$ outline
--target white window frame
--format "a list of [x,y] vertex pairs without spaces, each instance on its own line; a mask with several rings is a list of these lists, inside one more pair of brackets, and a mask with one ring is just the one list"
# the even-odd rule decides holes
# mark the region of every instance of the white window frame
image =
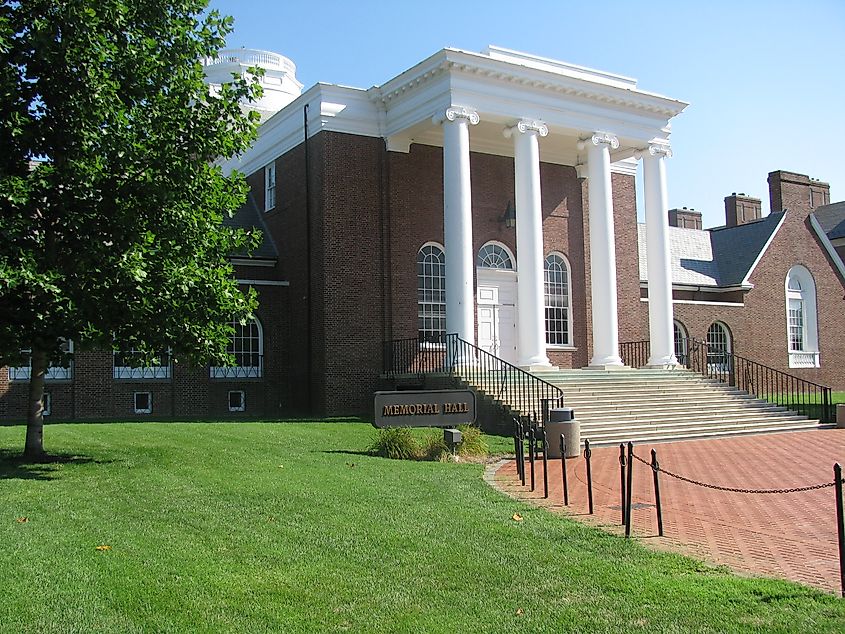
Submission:
[[[238,379],[259,378],[263,377],[263,328],[259,319],[253,318],[242,327],[238,321],[230,323],[236,329],[226,350],[235,357],[237,361],[250,360],[250,365],[239,364],[234,366],[210,366],[208,375],[213,379]],[[256,330],[255,336],[244,333],[245,329],[254,326]],[[251,362],[257,360],[257,364]]]
[[[555,251],[548,254],[544,260],[543,266],[544,276],[544,322],[546,331],[545,340],[547,349],[567,349],[572,347],[572,299],[571,266],[567,257],[562,253]],[[553,306],[550,301],[552,294],[550,290],[552,283],[549,276],[551,258],[559,258],[565,267],[563,283],[555,282],[554,287],[565,285],[564,293],[555,293],[554,297],[562,297],[565,306]],[[565,329],[552,331],[549,328],[549,310],[565,310]],[[561,338],[563,341],[550,341],[554,336]]]
[[[417,278],[418,338],[423,347],[436,348],[441,348],[445,346],[446,325],[446,308],[445,285],[446,280],[445,257],[445,248],[437,242],[427,242],[419,248],[416,256]],[[420,260],[424,250],[434,248],[439,250],[443,259],[442,264],[436,265]],[[424,267],[421,273],[420,267],[425,265],[442,266],[442,275],[427,275]],[[430,278],[434,281],[435,277],[441,281],[439,290],[432,282],[431,288],[426,288],[425,280]],[[426,323],[431,324],[436,322],[442,323],[442,328],[426,327]],[[431,301],[426,301],[424,293],[427,290],[431,291]],[[434,301],[435,295],[442,301]],[[440,341],[431,340],[440,338]]]
[[42,405],[43,403],[42,416],[50,416],[52,413],[52,396],[51,392],[44,391],[43,398]]
[[686,327],[679,319],[673,319],[673,344],[674,352],[679,363],[686,366],[689,356],[689,335]]
[[[246,408],[245,405],[245,392],[242,390],[230,390],[227,395],[227,403],[229,412],[244,412]],[[233,394],[240,394],[240,405],[233,407],[231,398]]]
[[509,248],[505,245],[497,241],[489,241],[480,248],[476,260],[476,264],[478,268],[482,268],[498,270],[506,270],[511,271],[515,270],[515,259]]
[[[133,409],[135,414],[148,414],[152,413],[153,409],[153,397],[152,392],[148,391],[137,391],[133,393]],[[142,395],[147,395],[147,408],[138,408],[138,396]]]
[[273,210],[276,206],[276,168],[275,161],[266,165],[264,169],[265,190],[264,205],[264,211],[267,212]]
[[139,354],[135,348],[131,348],[127,351],[113,351],[113,378],[117,380],[137,380],[160,379],[169,379],[171,376],[171,350],[163,351],[160,356],[167,359],[167,363],[163,365],[136,366],[130,365],[118,365],[119,357],[133,356]]
[[[74,349],[72,340],[65,340],[66,352],[70,356],[67,361],[68,367],[49,365],[45,373],[45,381],[69,381],[73,379],[73,361],[72,357]],[[10,366],[8,369],[8,376],[10,381],[29,381],[31,378],[31,349],[25,349],[20,351],[21,357],[26,357],[28,361],[27,365],[21,366]]]
[[[787,273],[784,284],[786,325],[786,333],[789,368],[820,368],[820,353],[818,339],[818,322],[815,281],[810,271],[802,265],[794,265]],[[801,329],[801,337],[800,348],[793,345],[792,329],[798,325]],[[791,314],[790,306],[797,306],[800,311],[797,325]],[[800,290],[790,288],[790,280],[796,280]]]

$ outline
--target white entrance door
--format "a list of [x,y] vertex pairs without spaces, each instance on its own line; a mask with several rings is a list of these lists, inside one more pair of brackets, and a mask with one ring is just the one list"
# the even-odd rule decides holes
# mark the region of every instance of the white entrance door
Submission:
[[506,271],[478,268],[477,304],[478,336],[479,347],[511,364],[515,364],[517,360],[516,305],[516,274],[512,271]]

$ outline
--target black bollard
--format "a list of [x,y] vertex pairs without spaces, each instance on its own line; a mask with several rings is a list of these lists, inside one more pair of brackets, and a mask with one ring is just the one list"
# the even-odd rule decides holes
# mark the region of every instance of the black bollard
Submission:
[[586,463],[587,482],[588,490],[588,502],[589,514],[593,514],[594,510],[593,505],[593,496],[591,470],[591,451],[589,439],[585,439],[584,443],[585,445],[584,455]]
[[544,499],[548,499],[549,495],[548,470],[548,461],[547,457],[548,451],[548,441],[547,436],[546,427],[544,424],[542,432],[542,436],[543,466],[544,494]]
[[659,472],[659,464],[656,455],[656,449],[651,449],[651,465],[653,472],[653,476],[656,508],[658,531],[659,537],[664,535],[660,494],[658,474]]
[[620,496],[621,500],[620,504],[621,512],[621,521],[622,525],[625,525],[626,521],[625,511],[627,495],[626,494],[626,465],[625,448],[624,443],[620,443],[620,453],[619,457],[620,469]]
[[560,438],[561,468],[563,492],[563,502],[566,507],[569,503],[568,496],[567,472],[566,467],[566,452],[565,437],[561,433]]
[[529,438],[529,457],[531,473],[530,474],[530,490],[532,493],[535,489],[535,465],[536,431],[532,422],[530,422],[528,434]]
[[845,509],[843,509],[843,487],[842,470],[839,463],[835,463],[834,468],[837,521],[838,542],[839,552],[840,574],[841,596],[845,598]]
[[632,478],[633,456],[633,443],[629,441],[628,445],[627,468],[627,494],[625,515],[626,519],[625,530],[625,536],[630,537],[631,521],[632,491]]

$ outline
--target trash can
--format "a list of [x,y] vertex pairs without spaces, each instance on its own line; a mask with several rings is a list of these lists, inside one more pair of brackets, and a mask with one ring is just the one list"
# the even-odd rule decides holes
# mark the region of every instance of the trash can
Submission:
[[836,427],[840,429],[845,428],[845,404],[836,404]]
[[549,444],[549,458],[560,458],[560,434],[564,435],[566,447],[566,457],[571,458],[579,456],[581,450],[580,433],[580,424],[575,418],[574,408],[554,408],[549,410],[549,420],[547,424],[547,440]]

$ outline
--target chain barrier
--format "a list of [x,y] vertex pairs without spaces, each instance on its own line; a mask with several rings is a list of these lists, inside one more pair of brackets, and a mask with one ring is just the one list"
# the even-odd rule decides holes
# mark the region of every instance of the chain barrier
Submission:
[[822,489],[835,486],[835,482],[831,482],[799,487],[779,489],[750,489],[724,486],[698,481],[669,471],[658,465],[653,465],[634,453],[633,457],[637,460],[655,471],[661,472],[670,477],[692,484],[706,488],[728,492],[754,494],[781,494],[803,492]]

